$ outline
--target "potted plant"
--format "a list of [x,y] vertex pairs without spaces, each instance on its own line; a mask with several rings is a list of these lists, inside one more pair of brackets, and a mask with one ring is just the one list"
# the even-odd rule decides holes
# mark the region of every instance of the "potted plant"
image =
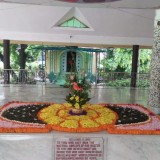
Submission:
[[70,84],[69,89],[70,87],[70,92],[66,97],[66,101],[72,105],[72,110],[68,111],[71,113],[69,114],[76,115],[85,115],[86,113],[87,112],[83,109],[82,109],[85,104],[90,100],[89,96],[89,92],[91,88],[91,86],[90,82],[86,80],[85,76],[81,79],[79,79],[77,74],[75,74],[73,79],[70,79]]

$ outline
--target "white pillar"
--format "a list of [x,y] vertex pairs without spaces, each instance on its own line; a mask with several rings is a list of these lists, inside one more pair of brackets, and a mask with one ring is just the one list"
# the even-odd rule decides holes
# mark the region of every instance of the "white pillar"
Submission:
[[153,50],[151,62],[150,77],[150,82],[149,97],[149,101],[148,99],[149,105],[155,113],[160,114],[160,24],[158,24],[158,21],[160,21],[160,9],[156,11],[155,21],[154,26],[154,39]]
[[94,51],[93,55],[92,66],[92,74],[96,74],[96,53]]

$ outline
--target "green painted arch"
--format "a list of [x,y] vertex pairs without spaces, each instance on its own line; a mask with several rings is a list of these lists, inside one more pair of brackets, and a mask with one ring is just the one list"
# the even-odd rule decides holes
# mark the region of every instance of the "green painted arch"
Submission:
[[[73,50],[72,51],[77,53],[79,53],[82,58],[82,65],[81,65],[82,66],[81,69],[83,69],[84,70],[85,69],[85,55],[86,53],[84,55],[84,52],[77,51],[76,49],[66,49],[66,50],[64,50],[64,51],[60,52],[58,59],[59,63],[61,63],[61,58],[63,54]],[[61,68],[60,68],[60,72],[61,72]],[[61,67],[61,66],[60,66]]]

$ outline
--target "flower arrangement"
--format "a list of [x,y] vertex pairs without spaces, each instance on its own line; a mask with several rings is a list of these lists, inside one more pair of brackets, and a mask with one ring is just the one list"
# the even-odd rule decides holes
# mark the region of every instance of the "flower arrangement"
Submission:
[[90,100],[89,95],[89,93],[91,86],[90,82],[86,80],[85,76],[81,79],[78,78],[77,74],[75,74],[71,76],[70,81],[70,86],[69,84],[70,91],[69,95],[67,95],[65,100],[69,103],[71,104],[74,109],[81,110],[83,106],[84,105]]
[[68,103],[58,104],[54,103],[34,102],[20,102],[14,101],[16,102],[9,102],[0,108],[0,133],[27,133],[40,132],[38,133],[47,132],[53,130],[69,132],[76,132],[81,133],[88,132],[105,131],[105,129],[108,133],[115,134],[143,134],[150,135],[148,134],[160,135],[160,116],[156,115],[152,112],[143,106],[136,104],[85,104],[85,110],[87,111],[87,115],[76,116],[72,116],[68,111],[73,107]]

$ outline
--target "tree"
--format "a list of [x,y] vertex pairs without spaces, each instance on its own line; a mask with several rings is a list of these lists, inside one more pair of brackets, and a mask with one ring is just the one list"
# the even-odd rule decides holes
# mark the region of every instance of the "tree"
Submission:
[[[13,69],[10,73],[14,80],[17,81],[17,80],[21,82],[25,81],[26,80],[27,72],[24,70],[20,70],[20,72],[16,72],[15,69],[27,69],[27,67],[30,67],[30,63],[36,60],[37,60],[38,57],[40,52],[39,50],[31,49],[36,46],[35,45],[31,45],[21,44],[20,45],[16,44],[10,44],[10,69]],[[0,48],[0,58],[3,63],[3,46],[1,43]]]
[[[16,44],[11,44],[10,47],[10,53],[11,63],[10,65],[12,69],[27,69],[25,68],[30,66],[28,65],[32,62],[36,61],[41,51],[39,50],[33,49],[38,46],[40,45],[24,45],[21,47],[25,47],[24,52],[23,58],[19,55],[23,53],[18,52],[20,51],[20,45]],[[3,46],[4,45],[0,44],[0,59],[3,63]]]
[[142,73],[148,73],[150,69],[150,65],[151,59],[152,50],[150,49],[140,49],[139,52],[140,53],[139,56],[139,72]]
[[11,45],[12,50],[11,51],[11,59],[13,60],[11,65],[12,65],[14,69],[24,69],[28,68],[30,63],[36,61],[40,53],[40,50],[37,50],[33,48],[38,45],[26,45],[22,44],[24,45]]
[[[104,67],[106,71],[122,72],[126,72],[130,73],[131,72],[132,54],[133,53],[132,49],[128,48],[108,48],[106,52],[107,54],[106,59],[105,57],[102,61],[101,59],[101,63]],[[153,51],[146,49],[140,49],[139,52],[139,72],[147,72],[149,71],[151,56],[151,52]]]
[[10,56],[11,62],[10,60],[10,65],[12,69],[18,69],[19,67],[19,53],[17,49],[18,49],[18,44],[10,44]]

